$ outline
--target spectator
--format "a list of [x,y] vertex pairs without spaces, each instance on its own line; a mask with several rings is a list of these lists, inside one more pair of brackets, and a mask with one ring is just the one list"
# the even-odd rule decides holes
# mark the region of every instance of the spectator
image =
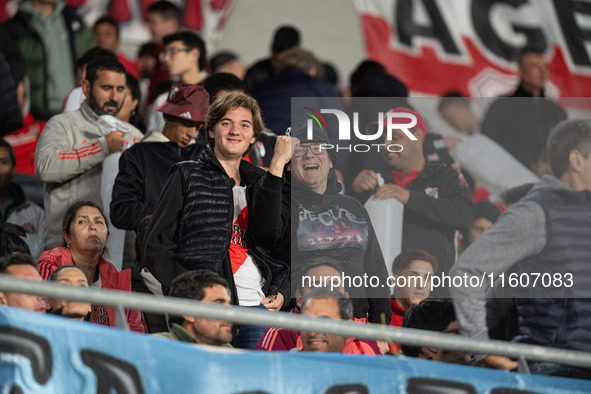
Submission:
[[244,80],[248,92],[252,92],[255,87],[259,84],[270,78],[278,72],[281,58],[284,52],[290,49],[299,47],[300,43],[300,33],[297,28],[290,26],[281,26],[275,30],[274,37],[271,46],[271,57],[261,60],[257,62],[247,70]]
[[[300,140],[301,144],[295,147],[295,151],[290,165],[291,169],[293,191],[291,195],[292,200],[291,245],[291,255],[298,261],[306,261],[316,257],[328,256],[339,261],[346,276],[353,277],[366,275],[377,277],[383,286],[365,288],[353,286],[346,288],[353,301],[356,318],[368,318],[369,322],[389,324],[391,315],[386,287],[387,269],[375,234],[366,210],[354,198],[340,194],[340,185],[337,180],[334,169],[336,158],[333,150],[321,149],[322,144],[330,144],[325,132],[314,124],[310,140],[305,122],[293,123],[290,129],[291,136]],[[301,268],[295,263],[292,267],[293,271],[298,273]]]
[[[22,128],[24,125],[23,119],[19,106],[17,91],[17,86],[18,82],[14,80],[9,63],[1,50],[0,53],[0,103],[2,103],[0,110],[0,136],[3,136],[9,133]],[[7,37],[0,36],[1,40]]]
[[[205,129],[209,145],[194,161],[185,161],[174,165],[156,206],[144,244],[147,267],[164,286],[169,287],[173,278],[180,273],[193,269],[207,268],[219,273],[232,285],[232,304],[277,311],[286,308],[290,297],[289,265],[269,256],[268,248],[284,233],[289,221],[289,204],[281,193],[283,169],[291,158],[291,139],[287,137],[279,138],[268,173],[242,159],[251,149],[264,127],[256,100],[243,94],[227,94],[214,102],[208,111]],[[265,328],[243,326],[233,344],[238,347],[254,348]]]
[[[225,306],[229,306],[231,301],[229,285],[227,281],[211,270],[195,270],[182,273],[172,281],[169,296],[188,299]],[[229,347],[232,340],[232,323],[224,321],[198,318],[193,316],[184,315],[173,323],[170,331],[155,334],[156,336],[194,344]]]
[[19,2],[19,9],[13,18],[5,23],[5,28],[12,40],[18,44],[27,62],[27,75],[30,81],[31,89],[31,112],[36,119],[45,120],[61,111],[63,99],[75,85],[75,71],[74,66],[75,60],[93,45],[92,33],[84,24],[83,20],[76,14],[76,8],[67,6],[63,0],[27,0]]
[[70,91],[64,99],[62,113],[70,112],[79,109],[82,102],[87,99],[82,89],[83,82],[86,78],[86,69],[89,63],[93,60],[100,57],[109,57],[116,59],[115,53],[97,46],[92,48],[82,55],[75,63],[76,71],[76,87]]
[[[428,299],[418,304],[411,307],[407,312],[403,320],[402,327],[459,335],[459,328],[452,303],[448,300]],[[463,352],[446,350],[424,346],[405,345],[401,345],[403,353],[407,356],[444,362],[455,364],[469,364],[471,361],[471,356]]]
[[499,217],[501,213],[499,209],[493,204],[488,201],[480,201],[475,204],[474,220],[468,230],[462,233],[462,247],[464,251],[486,231],[492,227]]
[[125,98],[122,106],[117,116],[121,120],[134,126],[143,133],[145,128],[137,111],[139,103],[141,98],[141,94],[138,80],[128,72],[126,72],[126,77]]
[[[102,209],[92,201],[79,201],[69,206],[65,213],[62,226],[63,236],[63,245],[44,252],[39,259],[37,268],[43,279],[47,280],[59,267],[73,265],[79,267],[84,273],[88,282],[94,288],[131,291],[131,270],[118,271],[113,265],[103,258],[109,232]],[[92,304],[89,321],[109,326],[115,326],[115,308]],[[140,332],[145,332],[145,326],[142,313],[138,311],[125,310],[130,329]]]
[[152,214],[158,198],[164,186],[170,167],[177,162],[195,159],[204,146],[195,143],[195,136],[199,127],[204,123],[209,105],[209,96],[203,88],[179,83],[173,85],[167,100],[158,110],[164,114],[165,124],[162,132],[150,131],[141,143],[135,145],[123,153],[119,161],[119,171],[113,189],[113,198],[111,204],[111,220],[116,227],[129,230],[135,230],[143,217]]
[[[48,299],[49,312],[55,314],[81,321],[85,320],[91,311],[92,309],[91,304],[85,302],[60,299],[52,299]],[[49,278],[50,281],[68,285],[88,288],[89,286],[88,281],[83,271],[77,266],[64,265],[54,271]]]
[[[397,284],[394,295],[390,299],[390,304],[392,312],[392,318],[390,325],[396,327],[401,327],[405,314],[411,306],[419,304],[420,302],[429,297],[431,290],[431,278],[437,270],[438,264],[436,258],[423,250],[416,248],[412,248],[398,255],[395,259],[392,265],[393,276]],[[397,354],[400,350],[400,344],[389,343],[389,350],[391,354]]]
[[[312,98],[308,106],[314,108],[328,108],[328,101],[323,98],[332,97],[339,97],[338,93],[330,83],[320,78],[322,74],[322,63],[310,52],[300,48],[293,48],[282,53],[279,65],[278,74],[257,85],[252,90],[252,96],[259,102],[264,120],[269,129],[277,134],[283,134],[292,122],[305,119],[291,119],[291,97],[307,97]],[[332,105],[336,100],[330,102],[332,107]]]
[[[216,99],[221,96],[228,93],[244,93],[244,82],[234,75],[226,73],[217,73],[206,78],[203,83],[203,87],[207,90],[210,96],[210,105]],[[253,149],[244,159],[250,162],[262,166],[260,167],[268,168],[272,159],[277,136],[273,133],[267,130],[263,130]],[[202,133],[198,133],[198,142],[202,141],[206,143],[206,136]]]
[[45,228],[45,215],[43,209],[33,202],[27,199],[21,186],[13,182],[16,172],[17,165],[15,154],[11,146],[5,141],[0,138],[0,220],[23,227],[26,233],[25,240],[33,257],[37,259],[43,250],[43,235]]
[[[165,0],[160,0],[149,5],[147,9],[147,26],[151,35],[151,43],[158,45],[158,49],[157,56],[164,52],[163,37],[174,34],[179,32],[181,27],[181,12],[175,4]],[[150,77],[150,84],[148,98],[148,105],[152,104],[156,97],[164,91],[168,89],[168,82],[170,77],[164,64],[158,58],[155,67]],[[162,85],[166,86],[165,90]]]
[[244,79],[246,73],[246,69],[237,55],[232,52],[218,52],[216,55],[212,56],[209,63],[212,74],[223,73],[228,73],[233,75],[242,80]]
[[547,138],[551,128],[566,118],[566,113],[559,105],[545,98],[544,86],[547,79],[548,64],[542,51],[529,48],[525,48],[519,57],[518,66],[519,85],[516,91],[508,98],[500,98],[492,104],[485,117],[482,126],[482,133],[489,137],[500,145],[539,177],[545,174],[551,174],[545,150]]
[[[486,194],[491,194],[497,198],[503,190],[528,182],[538,182],[538,177],[533,172],[523,165],[506,150],[490,138],[480,132],[480,120],[472,110],[469,99],[456,92],[449,92],[440,101],[438,107],[439,112],[446,122],[459,133],[444,138],[445,144],[449,149],[454,158],[465,172],[486,189]],[[490,166],[491,162],[495,162],[495,166]],[[477,198],[475,189],[474,197]]]
[[[305,299],[302,306],[302,316],[319,317],[340,320],[352,320],[353,316],[353,305],[350,299],[346,297],[340,292],[332,292],[325,289],[318,289],[312,291]],[[346,343],[346,337],[333,334],[328,334],[311,331],[301,331],[303,350],[307,352],[319,352],[342,353]]]
[[[348,299],[349,295],[344,289],[342,285],[343,281],[342,272],[337,261],[333,259],[325,257],[319,257],[313,259],[303,267],[301,276],[302,280],[297,282],[297,289],[295,294],[296,306],[289,312],[293,314],[301,314],[302,301],[310,293],[316,289],[321,288],[329,289],[341,293]],[[282,329],[282,328],[271,327],[266,329],[254,350],[281,351],[287,351],[302,347],[302,340],[298,331]],[[379,354],[380,349],[376,341],[361,340],[354,338],[348,338],[342,353],[349,354],[361,354],[374,355]],[[365,323],[366,319],[352,319],[358,322]]]
[[116,54],[118,61],[123,65],[127,72],[131,74],[135,78],[140,78],[139,70],[137,63],[127,58],[123,53],[119,52],[120,40],[120,33],[118,24],[112,17],[104,16],[95,21],[93,31],[94,39],[98,47],[109,51]]
[[53,117],[47,124],[39,141],[35,158],[36,169],[45,187],[44,203],[47,214],[47,231],[44,237],[44,242],[47,249],[58,246],[61,242],[61,231],[59,224],[70,201],[97,198],[101,191],[102,163],[111,153],[120,152],[137,138],[142,138],[142,133],[130,124],[127,135],[121,131],[115,131],[103,135],[97,124],[100,116],[105,115],[117,116],[125,97],[125,69],[116,59],[101,57],[89,62],[83,87],[83,91],[88,98],[78,110]]
[[[0,274],[10,275],[26,279],[38,281],[43,281],[37,271],[37,266],[31,256],[25,253],[18,252],[14,252],[6,256],[0,258]],[[41,296],[0,291],[0,305],[4,305],[36,312],[46,313],[46,305],[45,298]]]
[[[206,53],[204,41],[197,34],[190,32],[180,32],[164,37],[165,50],[161,54],[161,59],[166,66],[171,77],[176,78],[184,84],[201,85],[203,80],[200,72],[206,65]],[[166,100],[168,93],[163,93],[155,99],[148,126],[149,131],[155,130],[160,132],[164,125],[163,115],[157,110]]]
[[[448,166],[427,162],[422,154],[424,137],[427,132],[424,120],[420,114],[405,108],[396,108],[392,112],[402,112],[414,115],[417,119],[417,125],[409,131],[417,140],[413,141],[400,130],[393,130],[391,140],[385,135],[382,156],[386,165],[380,173],[386,183],[378,187],[377,172],[364,169],[354,180],[352,189],[363,203],[375,192],[374,199],[379,200],[394,198],[404,204],[402,235],[402,251],[412,248],[420,248],[435,256],[439,265],[439,271],[447,272],[456,259],[456,231],[469,227],[472,222],[473,206],[471,193],[461,173]],[[400,124],[404,124],[407,120],[393,118]],[[437,293],[445,295],[445,290],[438,288]]]
[[[449,274],[453,276],[471,275],[483,272],[498,275],[510,270],[518,274],[530,275],[533,271],[550,275],[568,273],[577,280],[567,293],[560,288],[543,287],[543,293],[536,293],[537,289],[530,286],[520,291],[513,290],[519,320],[519,334],[514,341],[581,351],[591,351],[589,336],[591,301],[586,294],[589,288],[589,272],[585,262],[591,258],[591,248],[587,238],[589,231],[591,208],[588,197],[591,190],[591,123],[587,120],[567,120],[556,126],[549,136],[547,149],[554,176],[544,176],[523,199],[505,212],[490,230],[462,255]],[[458,320],[464,334],[481,339],[488,338],[485,320],[485,294],[483,288],[458,287],[452,289]],[[533,373],[575,377],[590,377],[589,372],[572,367],[542,362],[532,362],[529,367]],[[511,370],[517,364],[504,357],[489,355],[483,359],[483,363]]]

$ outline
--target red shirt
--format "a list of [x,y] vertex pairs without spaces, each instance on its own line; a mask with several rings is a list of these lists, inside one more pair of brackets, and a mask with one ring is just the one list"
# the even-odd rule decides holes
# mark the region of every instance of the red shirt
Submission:
[[46,121],[36,121],[30,113],[24,116],[24,127],[9,134],[2,138],[13,147],[17,163],[17,174],[35,175],[35,169],[34,160],[37,143],[40,135],[45,125]]
[[418,171],[414,170],[410,170],[408,174],[404,174],[404,172],[400,171],[392,171],[393,177],[397,185],[404,188],[413,180],[417,178],[422,172],[423,171],[422,169]]

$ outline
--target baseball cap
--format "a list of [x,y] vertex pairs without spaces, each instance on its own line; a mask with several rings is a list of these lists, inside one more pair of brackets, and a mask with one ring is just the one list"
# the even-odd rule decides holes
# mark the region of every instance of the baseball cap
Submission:
[[[417,123],[413,128],[418,128],[422,129],[427,134],[427,130],[425,122],[423,118],[419,113],[412,110],[408,108],[402,107],[398,107],[393,109],[387,112],[395,112],[411,114],[416,117]],[[393,116],[392,122],[398,124],[410,124],[411,122],[410,118],[402,117],[398,118]],[[386,116],[383,122],[387,122]]]
[[[321,128],[317,123],[313,121],[311,122],[312,128],[312,138],[308,138],[308,121],[300,121],[291,124],[286,131],[285,134],[286,135],[297,138],[301,143],[314,142],[318,142],[326,144],[331,145],[330,141],[328,137],[328,133],[326,129]],[[333,149],[326,149],[333,164],[337,163],[337,158],[335,153]]]
[[173,83],[169,92],[166,100],[163,104],[156,108],[156,110],[169,115],[195,122],[204,122],[206,117],[209,106],[209,94],[203,87],[199,86],[180,83]]

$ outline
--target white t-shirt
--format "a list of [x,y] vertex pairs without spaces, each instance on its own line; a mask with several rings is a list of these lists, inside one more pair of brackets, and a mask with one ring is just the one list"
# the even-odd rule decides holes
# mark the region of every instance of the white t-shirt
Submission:
[[232,228],[232,237],[229,252],[239,304],[243,306],[254,306],[259,305],[261,300],[265,297],[262,288],[265,282],[258,267],[249,253],[244,241],[244,236],[245,232],[248,227],[248,208],[246,202],[246,188],[243,186],[236,186],[233,188],[234,214]]

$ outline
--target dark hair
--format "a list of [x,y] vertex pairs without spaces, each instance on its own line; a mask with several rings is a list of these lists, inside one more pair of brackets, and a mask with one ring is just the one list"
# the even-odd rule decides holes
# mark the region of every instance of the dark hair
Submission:
[[[218,98],[210,106],[206,118],[205,128],[206,136],[209,145],[213,150],[215,146],[215,139],[209,136],[209,131],[214,129],[215,125],[225,116],[227,112],[233,109],[241,107],[247,109],[251,112],[253,118],[252,122],[255,140],[256,140],[265,129],[258,103],[255,99],[250,96],[243,93],[231,93]],[[243,157],[250,153],[254,147],[254,143],[249,146]]]
[[115,28],[116,32],[117,40],[120,36],[119,27],[118,23],[112,18],[108,16],[104,16],[97,19],[97,20],[94,25],[93,29],[96,29],[96,27],[102,24],[106,24],[110,25]]
[[300,43],[300,34],[297,28],[292,26],[281,26],[275,31],[273,40],[272,45],[272,52],[276,53],[280,53],[288,49],[298,46]]
[[126,72],[126,85],[130,90],[132,94],[132,98],[135,99],[140,100],[141,98],[141,93],[138,80],[131,74],[128,72]]
[[337,86],[339,79],[338,71],[334,65],[328,62],[323,62],[323,78],[334,86]]
[[532,54],[542,56],[544,56],[545,49],[545,45],[539,45],[535,46],[527,46],[520,50],[517,60],[519,65],[521,65],[523,61],[524,58],[528,55]]
[[[449,300],[443,299],[425,299],[418,304],[411,306],[404,316],[402,324],[402,327],[439,332],[443,332],[452,322],[456,321],[456,317],[453,305]],[[401,344],[401,348],[404,354],[410,357],[418,357],[421,351],[422,346],[410,345]]]
[[86,75],[86,79],[89,83],[91,87],[98,78],[98,71],[111,71],[125,75],[125,69],[123,65],[118,61],[116,57],[104,56],[100,56],[93,59],[87,64]]
[[237,61],[238,57],[235,53],[227,51],[218,52],[218,53],[211,57],[209,62],[211,73],[215,73],[219,68],[232,61]]
[[16,158],[15,153],[13,148],[8,142],[1,138],[0,139],[0,148],[4,148],[8,150],[9,156],[13,167],[17,166],[16,165]]
[[228,282],[214,271],[204,269],[200,269],[182,273],[173,279],[168,296],[196,300],[202,300],[205,296],[205,289],[217,285],[221,285],[230,291]]
[[554,176],[560,178],[568,169],[570,165],[570,152],[577,149],[587,159],[591,150],[591,122],[588,120],[566,120],[561,122],[552,129],[547,141],[547,149],[549,162]]
[[160,14],[162,18],[166,20],[175,19],[180,26],[181,24],[182,14],[179,8],[174,4],[168,1],[164,0],[160,0],[153,3],[149,5],[147,9],[147,13],[155,13]]
[[340,274],[342,274],[342,269],[340,263],[335,259],[323,256],[317,257],[311,259],[306,263],[302,265],[299,271],[300,275],[300,279],[298,282],[297,288],[301,290],[303,283],[301,279],[309,273],[313,269],[321,266],[325,266],[330,267],[337,271]]
[[220,91],[227,90],[237,90],[243,92],[245,91],[246,87],[243,81],[234,75],[229,73],[217,73],[209,76],[203,82],[203,88],[209,93],[210,97],[210,104],[215,101],[215,97]]
[[385,74],[387,73],[385,68],[382,64],[372,60],[364,60],[359,64],[353,72],[350,77],[350,85],[351,95],[354,97],[358,97],[358,93],[361,88],[365,83],[368,78],[373,75],[380,74]]
[[324,288],[317,288],[309,292],[302,301],[302,314],[305,310],[306,306],[310,300],[317,299],[324,299],[329,298],[336,299],[338,306],[339,310],[339,314],[342,320],[351,320],[353,317],[353,305],[351,299],[347,298],[344,294],[337,291],[332,291],[328,289]]
[[86,275],[84,273],[81,268],[75,265],[65,265],[58,267],[50,276],[48,280],[49,281],[57,281],[58,279],[59,273],[67,269],[76,269],[83,273],[84,274],[84,278],[86,279]]
[[[106,221],[107,219],[101,206],[92,201],[86,200],[88,201],[79,201],[75,202],[68,207],[64,215],[62,225],[62,230],[66,235],[70,236],[70,229],[73,222],[79,209],[86,207],[92,207],[98,209],[100,213]],[[68,246],[64,238],[63,246]]]
[[207,65],[206,49],[205,44],[201,37],[193,32],[187,31],[183,31],[168,35],[163,38],[163,44],[167,45],[175,41],[182,41],[185,46],[191,49],[198,49],[199,53],[198,66],[200,70],[203,70]]
[[431,264],[434,274],[438,268],[438,264],[437,260],[434,256],[422,249],[416,248],[412,248],[401,253],[395,258],[392,264],[392,272],[395,274],[401,274],[403,270],[407,268],[413,261],[420,260],[425,261]]
[[457,91],[449,91],[443,95],[438,105],[438,111],[441,112],[443,108],[449,105],[453,105],[460,104],[469,107],[470,103],[467,97],[461,93]]
[[503,191],[500,197],[505,207],[507,207],[516,203],[524,197],[533,187],[536,183],[525,183],[527,184],[520,185]]
[[36,269],[37,269],[37,264],[31,255],[26,253],[20,252],[13,252],[1,258],[0,259],[0,273],[6,274],[8,267],[15,265],[30,265]]
[[142,45],[138,51],[137,57],[147,56],[151,56],[157,59],[158,59],[159,46],[157,44],[153,43],[147,43],[143,45]]
[[116,55],[112,52],[102,48],[95,46],[86,52],[81,56],[77,60],[75,64],[76,70],[83,68],[83,66],[89,64],[93,60],[99,57],[108,57],[116,59]]

